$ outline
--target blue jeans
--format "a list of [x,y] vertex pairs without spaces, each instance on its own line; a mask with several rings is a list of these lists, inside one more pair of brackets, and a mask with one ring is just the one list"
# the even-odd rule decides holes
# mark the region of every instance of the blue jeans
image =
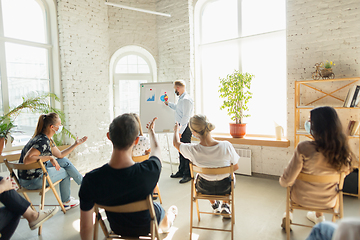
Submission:
[[331,240],[334,232],[337,227],[337,224],[328,221],[324,221],[315,225],[312,229],[310,234],[306,240]]
[[[77,184],[81,185],[83,177],[82,176],[70,161],[68,158],[63,158],[61,159],[57,159],[59,166],[61,167],[59,171],[57,171],[50,161],[45,162],[44,164],[48,172],[50,179],[54,182],[63,179],[59,184],[60,193],[62,202],[67,202],[70,198],[70,177],[72,177]],[[39,189],[42,187],[42,178],[38,178],[30,180],[19,179],[21,186],[25,188],[30,190]]]

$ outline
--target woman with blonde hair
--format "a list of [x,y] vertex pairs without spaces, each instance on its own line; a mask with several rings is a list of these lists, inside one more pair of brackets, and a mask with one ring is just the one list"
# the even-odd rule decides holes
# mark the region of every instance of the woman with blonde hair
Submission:
[[[336,111],[331,107],[325,106],[313,109],[310,113],[310,120],[305,123],[305,129],[315,139],[312,141],[306,141],[300,142],[297,146],[294,154],[279,181],[281,186],[286,187],[291,186],[291,200],[300,205],[305,207],[320,208],[332,208],[336,205],[337,184],[331,183],[312,183],[296,180],[300,172],[315,175],[330,175],[337,174],[343,170],[347,175],[350,171],[354,154],[350,150],[347,137],[344,133],[340,120]],[[315,224],[326,220],[321,212],[307,212],[307,218]],[[282,227],[285,228],[285,216],[282,223]],[[292,214],[290,214],[290,221],[292,218]]]
[[[210,123],[205,115],[198,114],[190,118],[189,127],[194,137],[198,138],[201,142],[197,143],[181,143],[179,137],[179,130],[180,126],[176,122],[174,129],[174,136],[173,143],[175,147],[183,156],[191,161],[195,165],[199,167],[214,168],[225,167],[234,164],[234,171],[239,168],[238,163],[239,157],[234,148],[228,141],[217,141],[211,137],[211,131],[215,129],[214,125]],[[230,176],[226,174],[218,175],[211,175],[199,174],[196,178],[196,190],[201,193],[211,195],[222,195],[230,193],[231,189],[231,180]],[[210,200],[211,205],[215,213],[230,214],[230,208],[227,202],[223,202],[221,206],[219,201],[214,201]]]
[[[19,162],[26,164],[35,163],[39,158],[43,161],[45,166],[52,181],[55,182],[62,179],[59,185],[61,198],[66,210],[78,206],[80,201],[70,196],[70,176],[80,186],[82,182],[82,176],[73,165],[65,156],[69,154],[79,145],[83,143],[87,140],[86,136],[80,139],[76,139],[75,143],[61,152],[56,146],[52,138],[55,133],[60,133],[62,130],[61,120],[57,113],[51,113],[47,114],[40,115],[34,135],[22,150]],[[42,179],[41,177],[43,173],[41,169],[34,170],[18,170],[20,185],[27,189],[38,189],[42,187]]]

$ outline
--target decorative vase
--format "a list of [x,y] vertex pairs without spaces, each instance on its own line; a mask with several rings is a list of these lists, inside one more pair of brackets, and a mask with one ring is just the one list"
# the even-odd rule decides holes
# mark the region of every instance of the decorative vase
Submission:
[[246,134],[246,123],[242,124],[230,123],[230,135],[234,138],[243,138]]

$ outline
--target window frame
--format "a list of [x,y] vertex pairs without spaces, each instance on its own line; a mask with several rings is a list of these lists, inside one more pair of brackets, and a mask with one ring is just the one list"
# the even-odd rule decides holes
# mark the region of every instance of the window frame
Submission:
[[[256,37],[269,34],[278,33],[284,33],[286,38],[286,25],[284,29],[264,32],[257,34],[242,36],[242,21],[241,17],[242,7],[241,0],[236,0],[238,4],[237,5],[238,32],[237,37],[228,39],[210,42],[203,43],[202,36],[202,15],[208,4],[218,1],[219,0],[199,0],[196,4],[194,10],[194,43],[195,49],[194,53],[195,59],[195,79],[194,83],[195,89],[204,89],[204,86],[206,83],[203,76],[202,47],[214,44],[219,44],[223,43],[236,41],[238,45],[238,49],[239,53],[238,58],[238,69],[242,72],[242,65],[241,44],[242,39],[256,36]],[[203,113],[204,110],[203,91],[195,91],[194,95],[195,101],[195,113]],[[275,136],[275,132],[273,135],[267,134],[246,134],[254,137],[269,137],[271,138]],[[283,126],[285,131],[285,137],[287,134],[286,130],[288,126]],[[229,134],[225,133],[218,132],[214,134]],[[285,124],[287,125],[287,119],[285,119]],[[285,96],[288,93],[284,92]],[[285,63],[286,61],[286,55],[285,57]]]
[[[47,41],[46,43],[42,43],[6,37],[4,35],[4,23],[2,15],[0,17],[0,58],[1,80],[1,89],[3,108],[4,112],[8,112],[10,108],[9,103],[9,96],[8,81],[5,50],[5,43],[10,43],[19,44],[24,46],[35,47],[46,49],[48,53],[47,56],[48,60],[49,82],[50,91],[56,94],[60,98],[60,102],[51,102],[51,105],[62,110],[62,94],[60,76],[60,64],[59,43],[58,36],[57,13],[54,1],[50,0],[32,0],[39,4],[44,14],[44,18],[46,29],[46,37]],[[21,149],[25,145],[13,147],[10,140],[8,141],[4,148],[3,152],[8,152]],[[0,0],[0,14],[2,11],[2,0]]]

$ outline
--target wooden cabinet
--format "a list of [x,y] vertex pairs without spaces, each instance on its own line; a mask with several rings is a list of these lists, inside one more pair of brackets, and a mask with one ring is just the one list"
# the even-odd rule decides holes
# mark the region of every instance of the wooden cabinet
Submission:
[[[295,148],[300,141],[300,140],[311,139],[313,137],[304,130],[304,123],[309,116],[310,110],[316,107],[323,106],[332,106],[338,112],[339,116],[349,114],[349,111],[356,111],[356,117],[360,112],[360,108],[356,107],[348,108],[343,106],[348,90],[352,85],[356,84],[360,85],[360,77],[355,77],[351,78],[332,79],[322,80],[315,80],[295,81],[295,101],[294,139]],[[360,188],[358,188],[358,194],[346,194],[356,196],[360,199]],[[359,140],[360,136],[356,135],[357,136],[349,136],[350,139],[355,139]],[[347,128],[348,122],[342,122],[343,126]],[[360,146],[357,150],[360,157]],[[356,118],[351,120],[360,120],[357,116]],[[358,147],[360,145],[360,141],[356,143]],[[360,173],[359,175],[359,186],[360,184]],[[358,168],[357,164],[356,168]]]

